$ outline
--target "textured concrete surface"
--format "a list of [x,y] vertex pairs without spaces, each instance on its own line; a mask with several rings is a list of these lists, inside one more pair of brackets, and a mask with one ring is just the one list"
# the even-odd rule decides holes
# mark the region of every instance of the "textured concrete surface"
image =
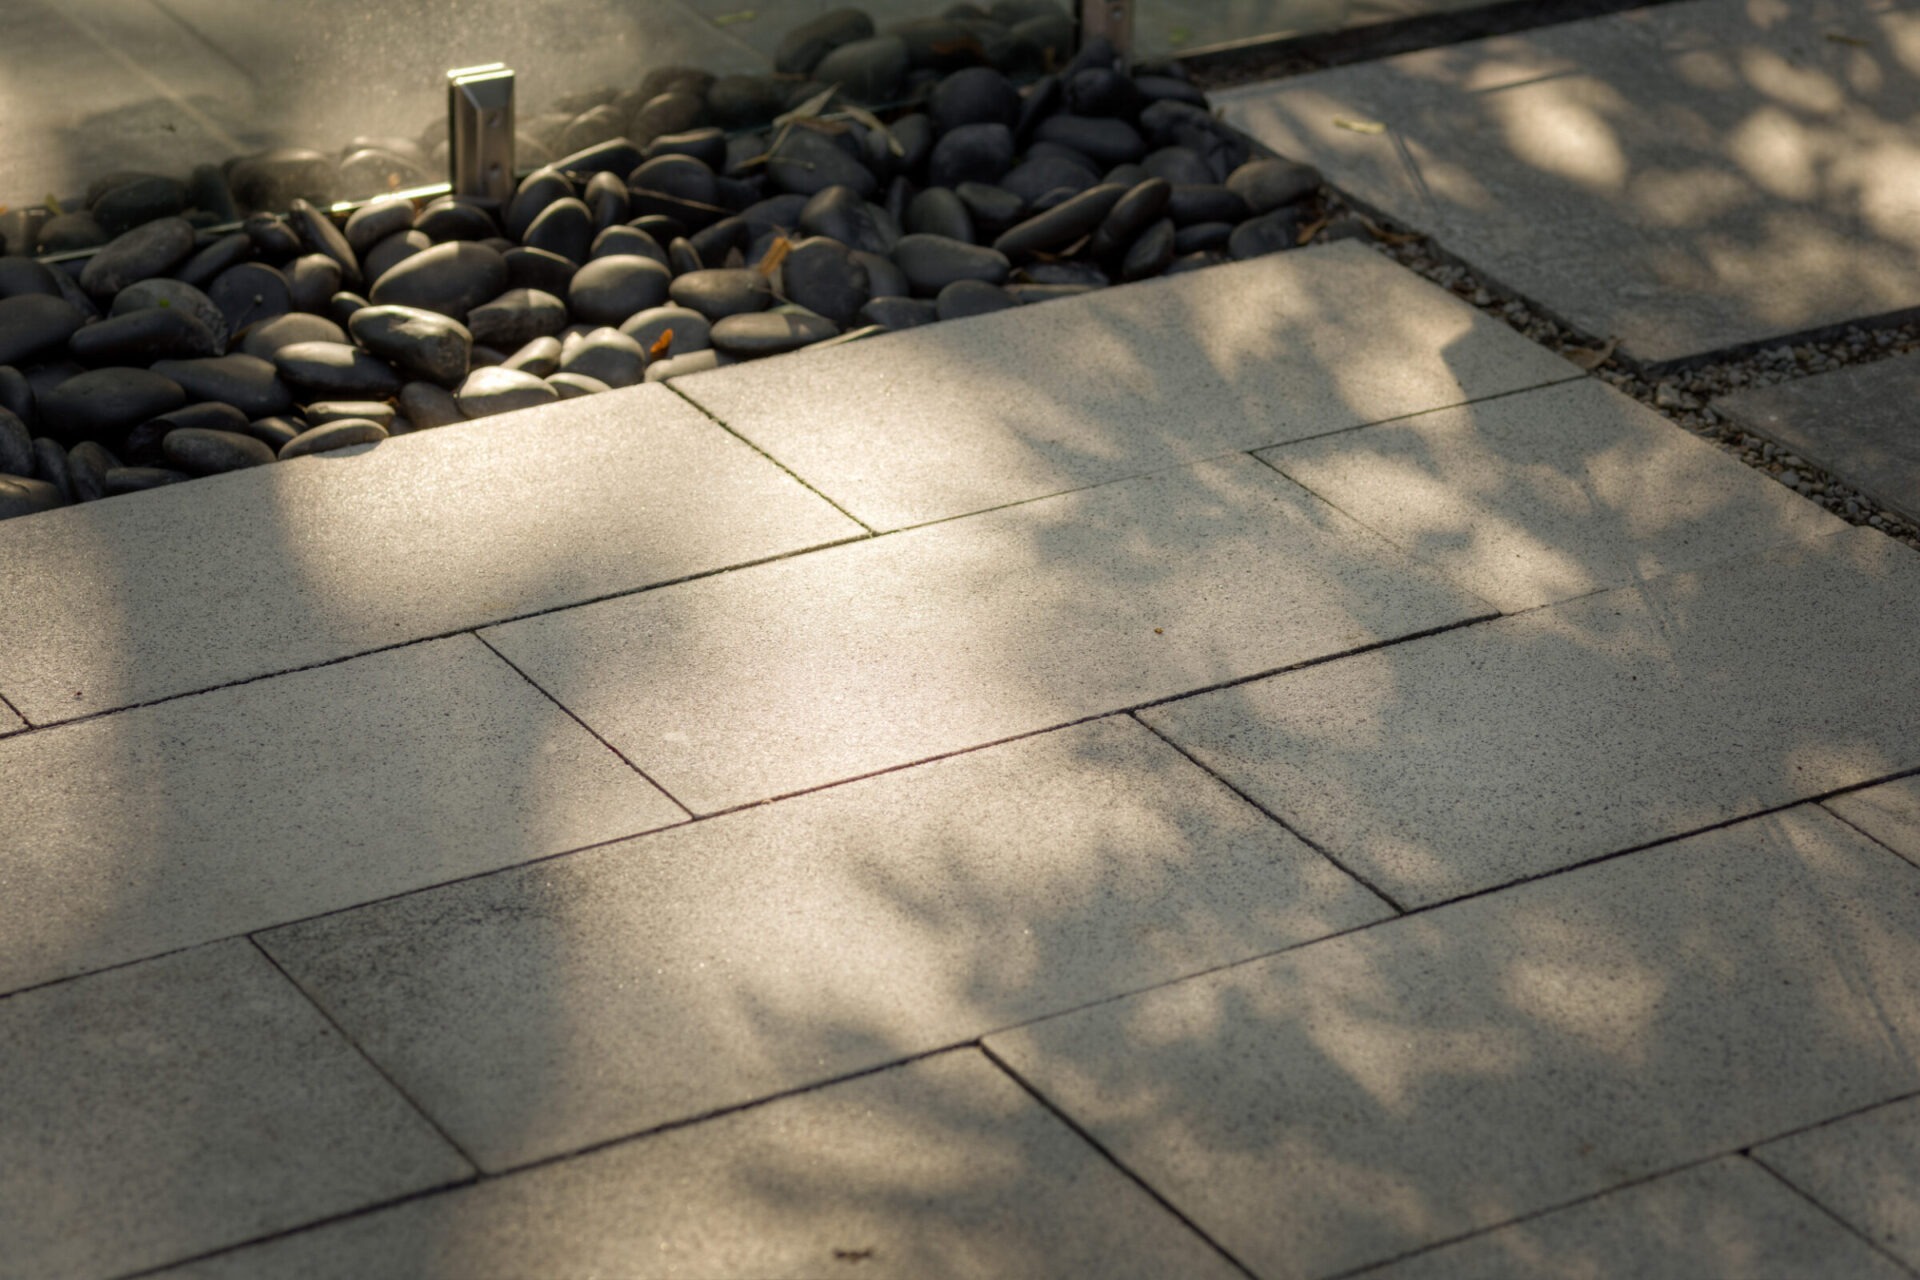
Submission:
[[459,637],[0,740],[0,776],[8,779],[8,819],[0,829],[0,992],[88,971],[671,823],[684,814],[472,637]]
[[1281,152],[1319,165],[1336,186],[1422,232],[1497,281],[1596,337],[1617,336],[1630,359],[1656,363],[1920,306],[1920,156],[1908,124],[1920,101],[1920,66],[1910,53],[1920,18],[1893,0],[1817,0],[1800,4],[1750,4],[1745,0],[1694,0],[1415,53],[1223,93],[1227,118]]
[[697,814],[714,811],[1097,715],[1487,613],[1487,607],[1249,457],[1236,456],[487,630],[483,635],[511,661]]
[[1713,407],[1740,426],[1825,469],[1884,506],[1920,523],[1920,355],[1905,355],[1773,386],[1742,391],[1718,399]]
[[470,1168],[248,942],[232,941],[0,1000],[0,1239],[0,1276],[33,1280],[114,1275],[158,1265],[472,1175]]
[[1920,660],[1911,639],[1920,627],[1920,555],[1874,531],[1853,529],[1701,572],[1682,573],[1147,710],[1142,717],[1401,905],[1433,903],[1920,766]]
[[1920,1089],[1920,872],[1811,805],[1440,909],[988,1038],[987,1047],[1088,1134],[1265,1280],[1336,1274],[1551,1207]]
[[1392,914],[1383,903],[1136,723],[1126,717],[1029,738],[644,838],[268,932],[261,944],[485,1170],[514,1165],[970,1039],[1005,1026],[1376,921]]
[[8,706],[0,703],[0,735],[16,732],[25,728],[27,724]]
[[861,529],[662,387],[647,387],[390,440],[372,449],[325,455],[0,524],[0,647],[0,690],[31,723],[47,723],[351,655],[860,535]]
[[1241,1273],[977,1053],[962,1050],[791,1098],[264,1245],[168,1274],[171,1280],[323,1280],[516,1280],[528,1276],[816,1277],[837,1275],[1046,1280],[1067,1275],[1225,1280]]
[[1731,1156],[1661,1177],[1365,1273],[1369,1280],[1582,1280],[1610,1276],[1655,1280],[1697,1280],[1701,1277],[1741,1277],[1747,1280],[1893,1280],[1908,1273],[1752,1162]]
[[1832,798],[1825,805],[1844,820],[1911,860],[1920,863],[1920,777],[1911,777]]
[[1920,1100],[1909,1099],[1863,1112],[1762,1145],[1752,1153],[1756,1159],[1910,1267],[1920,1268]]
[[874,340],[759,366],[722,369],[677,381],[679,389],[872,527],[896,528],[1128,476],[1176,463],[1277,443],[1580,375],[1575,367],[1368,249],[1344,242]]
[[1258,455],[1287,475],[1507,612],[1517,611],[1843,529],[1843,521],[1597,380],[1583,380],[1278,448]]

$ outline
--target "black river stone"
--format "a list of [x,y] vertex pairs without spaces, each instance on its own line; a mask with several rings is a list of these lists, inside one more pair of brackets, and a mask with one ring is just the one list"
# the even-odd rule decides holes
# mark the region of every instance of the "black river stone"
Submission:
[[835,336],[841,331],[833,322],[820,315],[784,310],[732,315],[721,320],[712,327],[711,339],[715,350],[741,357],[764,356],[794,350]]
[[773,305],[769,282],[757,272],[746,269],[707,269],[675,278],[668,291],[674,303],[698,312],[711,322],[731,315],[764,310]]
[[859,311],[857,319],[861,325],[877,324],[891,330],[899,330],[932,323],[938,319],[936,304],[930,300],[893,296],[878,296],[866,303]]
[[112,317],[157,306],[186,311],[204,324],[214,335],[216,349],[206,354],[219,354],[227,349],[230,332],[224,313],[207,295],[197,288],[175,279],[161,277],[133,284],[114,296],[109,313]]
[[374,285],[368,298],[375,305],[391,304],[418,307],[464,322],[472,309],[499,295],[506,288],[507,266],[501,254],[492,248],[473,242],[453,242],[435,246],[411,257],[385,273]]
[[557,296],[564,296],[577,269],[572,261],[550,251],[522,247],[507,251],[503,256],[507,270],[506,286],[511,289],[533,289]]
[[776,70],[784,74],[807,75],[835,48],[874,36],[874,23],[866,13],[856,8],[847,7],[832,10],[788,30],[777,48],[774,61]]
[[910,233],[932,234],[971,243],[976,238],[972,218],[965,205],[952,190],[940,187],[930,187],[916,194],[909,203],[904,218],[905,229]]
[[1019,122],[1021,101],[1018,91],[1005,75],[991,67],[969,67],[951,73],[937,83],[927,98],[927,112],[937,130],[943,134],[966,124],[997,123],[1012,127]]
[[1089,246],[1089,254],[1095,258],[1106,259],[1125,252],[1144,230],[1162,218],[1168,206],[1172,189],[1169,183],[1159,178],[1150,178],[1129,189],[1114,206],[1098,228]]
[[462,412],[470,419],[532,407],[558,400],[558,392],[543,380],[526,373],[498,368],[482,368],[472,372],[455,393],[455,398]]
[[456,384],[467,374],[474,338],[465,326],[440,314],[413,308],[388,305],[365,307],[354,314],[347,325],[352,338],[371,353],[395,364],[403,373],[446,385]]
[[810,196],[836,184],[850,187],[863,199],[871,199],[879,190],[878,180],[861,162],[850,155],[831,138],[804,127],[795,127],[789,131],[766,165],[769,178],[778,190]]
[[532,172],[522,181],[507,206],[502,219],[504,230],[509,238],[520,241],[537,216],[551,203],[575,195],[574,185],[568,177],[552,167],[545,167]]
[[288,413],[295,405],[291,392],[278,376],[274,365],[266,360],[241,353],[230,353],[224,356],[202,359],[156,362],[153,371],[174,380],[192,399],[216,401],[234,406],[253,419]]
[[377,443],[388,438],[388,431],[381,424],[365,419],[343,419],[316,426],[300,434],[279,449],[278,457],[282,461],[362,444]]
[[995,240],[993,248],[1008,257],[1027,257],[1035,253],[1060,250],[1089,235],[1106,219],[1127,190],[1116,184],[1097,186],[1011,228]]
[[348,342],[348,336],[343,327],[329,318],[305,313],[291,313],[249,327],[240,337],[239,351],[268,361],[281,348],[297,342],[319,341],[341,343]]
[[589,181],[582,199],[589,209],[596,235],[610,227],[626,222],[631,215],[629,193],[621,177],[611,172],[597,172]]
[[996,235],[1020,221],[1027,211],[1025,202],[1010,192],[987,183],[965,182],[954,188],[955,194],[965,206],[973,221],[977,234]]
[[822,83],[838,85],[846,96],[857,102],[880,103],[892,101],[900,95],[911,67],[907,44],[896,35],[880,35],[844,44],[833,50],[812,69],[811,76]]
[[456,241],[484,241],[498,235],[500,230],[492,215],[478,204],[454,197],[442,197],[431,202],[419,212],[413,223],[414,228],[426,236],[431,243],[444,243]]
[[1005,124],[987,123],[961,126],[941,136],[934,146],[928,161],[927,183],[931,186],[955,187],[964,182],[995,182],[1012,167],[1015,151],[1013,135]]
[[1056,115],[1041,121],[1035,132],[1035,138],[1060,143],[1084,154],[1097,163],[1109,166],[1141,159],[1146,153],[1146,145],[1139,132],[1123,120],[1069,115]]
[[536,217],[522,238],[526,247],[542,249],[556,254],[578,264],[587,260],[596,232],[591,213],[585,203],[574,197],[565,197],[550,204]]
[[59,489],[51,483],[33,478],[10,475],[0,475],[0,520],[54,509],[65,504]]
[[[415,211],[411,200],[387,195],[371,201],[354,211],[347,220],[344,231],[348,244],[362,260],[373,247],[390,236],[406,231],[414,225]],[[368,274],[378,278],[369,269]]]
[[564,347],[558,372],[584,374],[614,388],[635,385],[642,381],[647,361],[646,351],[633,338],[615,328],[602,326],[576,340],[569,340]]
[[330,258],[338,265],[342,279],[348,288],[358,289],[362,283],[360,265],[356,254],[343,232],[328,215],[303,198],[297,198],[289,203],[289,221],[307,249]]
[[962,280],[950,284],[941,290],[936,300],[936,313],[940,320],[961,319],[1011,308],[1019,305],[1016,299],[1003,288],[977,280]]
[[[589,251],[589,260],[613,256],[642,256],[665,266],[670,265],[670,256],[650,234],[632,225],[619,225],[602,229],[595,237]],[[564,294],[571,279],[572,264],[568,263],[570,270],[560,289],[546,291]],[[545,252],[534,250],[519,250],[519,252]],[[549,255],[556,258],[560,255]]]
[[1282,159],[1259,159],[1243,164],[1228,175],[1225,185],[1243,199],[1253,214],[1260,215],[1298,202],[1313,194],[1320,186],[1321,174],[1313,166]]
[[132,427],[185,405],[188,395],[179,384],[160,372],[134,368],[107,368],[84,373],[39,396],[38,407],[44,431],[63,442],[87,439],[116,442]]
[[860,197],[851,187],[836,185],[816,193],[800,210],[797,226],[814,235],[831,238],[851,249],[880,253],[890,252],[898,236],[897,229],[885,215]]
[[1216,181],[1211,167],[1195,152],[1187,147],[1176,146],[1160,148],[1147,155],[1142,163],[1145,170],[1150,176],[1161,178],[1170,184],[1183,185],[1208,185]]
[[181,428],[168,433],[162,443],[162,458],[171,467],[195,475],[211,475],[275,462],[276,452],[262,441],[243,433],[197,428]]
[[290,300],[295,311],[317,314],[325,313],[334,294],[340,291],[343,281],[338,264],[326,255],[307,253],[285,268]]
[[36,470],[33,437],[24,421],[10,410],[0,408],[0,471],[15,476],[31,476]]
[[782,276],[786,297],[800,306],[824,316],[843,329],[851,326],[860,308],[869,298],[869,284],[866,270],[839,241],[822,237],[814,237],[798,243],[782,263]]
[[251,325],[286,314],[292,309],[291,295],[285,276],[277,270],[262,263],[248,262],[227,268],[208,285],[206,292],[225,317],[230,332],[238,332]]
[[194,227],[182,218],[171,217],[155,220],[117,237],[93,255],[82,269],[79,280],[82,289],[95,298],[108,298],[136,281],[166,274],[189,257],[195,248]]
[[1297,247],[1300,232],[1305,224],[1305,217],[1299,206],[1286,206],[1241,223],[1229,237],[1228,252],[1237,261]]
[[503,293],[486,304],[473,308],[467,317],[467,325],[476,344],[506,351],[513,351],[536,337],[557,334],[569,323],[565,303],[558,297],[540,290],[514,289]]
[[1253,215],[1242,196],[1223,184],[1197,185],[1174,184],[1166,211],[1179,227],[1204,222],[1221,222],[1238,223]]
[[321,342],[306,342],[287,345],[274,354],[273,363],[283,380],[291,386],[319,397],[379,397],[397,394],[403,381],[388,363],[369,352],[348,344]]
[[85,318],[80,310],[64,299],[40,294],[24,294],[0,300],[0,364],[11,365],[23,363],[38,355],[63,349],[71,336],[80,328]]
[[146,365],[160,359],[181,359],[219,355],[222,349],[214,334],[202,320],[183,308],[154,307],[113,316],[85,327],[75,333],[69,343],[70,352],[79,363],[96,368],[115,365]]
[[1003,252],[935,235],[917,234],[903,237],[892,255],[916,295],[932,296],[956,280],[975,279],[998,285],[1006,280],[1011,268],[1007,257]]
[[1171,220],[1163,218],[1147,228],[1126,251],[1118,271],[1123,281],[1131,281],[1144,279],[1160,273],[1169,265],[1175,255],[1176,230]]
[[52,297],[63,296],[51,269],[33,258],[21,256],[0,256],[0,299],[36,294]]
[[426,233],[410,227],[390,235],[369,248],[363,256],[363,270],[369,279],[377,282],[386,272],[411,257],[432,247],[433,242]]
[[671,273],[652,259],[635,255],[617,255],[594,259],[573,275],[567,298],[572,317],[577,322],[598,325],[617,325],[638,312],[661,305],[667,300]]
[[206,289],[213,279],[230,267],[247,261],[255,252],[251,239],[242,232],[234,232],[220,237],[197,251],[172,274],[174,279],[200,289]]

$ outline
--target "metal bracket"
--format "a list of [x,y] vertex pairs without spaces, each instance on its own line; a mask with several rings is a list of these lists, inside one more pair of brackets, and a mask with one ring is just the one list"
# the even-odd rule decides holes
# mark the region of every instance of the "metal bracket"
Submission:
[[1095,37],[1104,36],[1115,49],[1123,65],[1130,65],[1133,33],[1133,0],[1080,0],[1080,39],[1082,44]]
[[449,181],[453,194],[506,201],[515,189],[515,114],[514,73],[503,64],[497,63],[448,71],[449,149]]

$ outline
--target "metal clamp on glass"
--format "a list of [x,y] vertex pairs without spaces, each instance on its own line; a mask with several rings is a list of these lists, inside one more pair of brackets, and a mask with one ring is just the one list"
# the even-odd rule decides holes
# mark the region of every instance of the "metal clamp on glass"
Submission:
[[515,134],[514,73],[503,64],[497,63],[448,71],[449,143],[449,181],[453,194],[506,201],[515,190],[514,144]]
[[1130,65],[1133,28],[1132,0],[1080,0],[1080,40],[1082,45],[1096,37],[1105,37],[1113,47],[1124,65]]

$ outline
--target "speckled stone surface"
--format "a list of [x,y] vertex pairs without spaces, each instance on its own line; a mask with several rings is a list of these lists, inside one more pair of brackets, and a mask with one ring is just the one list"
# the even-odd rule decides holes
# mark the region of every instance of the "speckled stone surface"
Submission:
[[695,813],[705,813],[1031,732],[1488,613],[1489,608],[1244,454],[486,630],[485,639]]
[[251,945],[234,940],[0,1000],[0,1239],[0,1275],[13,1280],[106,1276],[159,1265],[470,1176],[473,1171]]
[[988,1049],[1198,1225],[1267,1280],[1340,1274],[1920,1089],[1920,872],[1811,805],[1542,880],[987,1038]]
[[1762,1145],[1752,1153],[1756,1159],[1910,1267],[1920,1268],[1920,1099],[1909,1099],[1866,1111]]
[[971,1049],[944,1055],[332,1226],[167,1273],[169,1280],[516,1280],[528,1276],[668,1275],[693,1278],[865,1276],[1045,1280],[1065,1275],[1226,1280],[1241,1273],[979,1054]]
[[1367,249],[1341,244],[1312,248],[863,342],[756,367],[736,367],[680,379],[676,387],[874,528],[894,528],[976,511],[1236,450],[1248,449],[1578,376],[1576,367]]
[[1920,399],[1920,355],[1906,355],[1771,386],[1740,391],[1715,400],[1714,407],[1738,425],[1821,467],[1908,520],[1920,522],[1920,427],[1914,406]]
[[1509,613],[1843,529],[1843,521],[1597,380],[1582,380],[1264,451],[1259,457]]
[[970,1039],[987,1031],[1372,922],[1392,914],[1383,903],[1136,723],[1124,717],[1028,738],[566,858],[268,932],[260,942],[486,1170],[510,1166]]
[[1331,183],[1393,219],[1433,235],[1444,249],[1595,338],[1617,336],[1631,359],[1657,363],[1920,306],[1920,157],[1906,141],[1920,88],[1909,67],[1914,15],[1885,0],[1750,4],[1743,0],[1693,0],[1416,52],[1217,94],[1228,120],[1284,154],[1318,165]]
[[1368,1272],[1368,1280],[1588,1280],[1603,1276],[1635,1277],[1641,1280],[1697,1280],[1701,1277],[1742,1277],[1754,1280],[1896,1280],[1907,1272],[1752,1162],[1735,1156],[1688,1168]]
[[857,526],[665,389],[656,386],[400,437],[368,450],[322,455],[0,524],[0,692],[33,722],[46,723],[326,661],[860,535]]
[[684,813],[472,637],[457,637],[0,740],[0,776],[8,779],[8,820],[0,830],[0,992],[259,928],[678,821]]
[[1912,861],[1920,864],[1920,776],[1902,779],[1832,798],[1825,805],[1843,819]]
[[1920,649],[1920,556],[1876,531],[1853,529],[1698,572],[1682,573],[1146,710],[1142,717],[1402,905],[1433,903],[1920,766]]

